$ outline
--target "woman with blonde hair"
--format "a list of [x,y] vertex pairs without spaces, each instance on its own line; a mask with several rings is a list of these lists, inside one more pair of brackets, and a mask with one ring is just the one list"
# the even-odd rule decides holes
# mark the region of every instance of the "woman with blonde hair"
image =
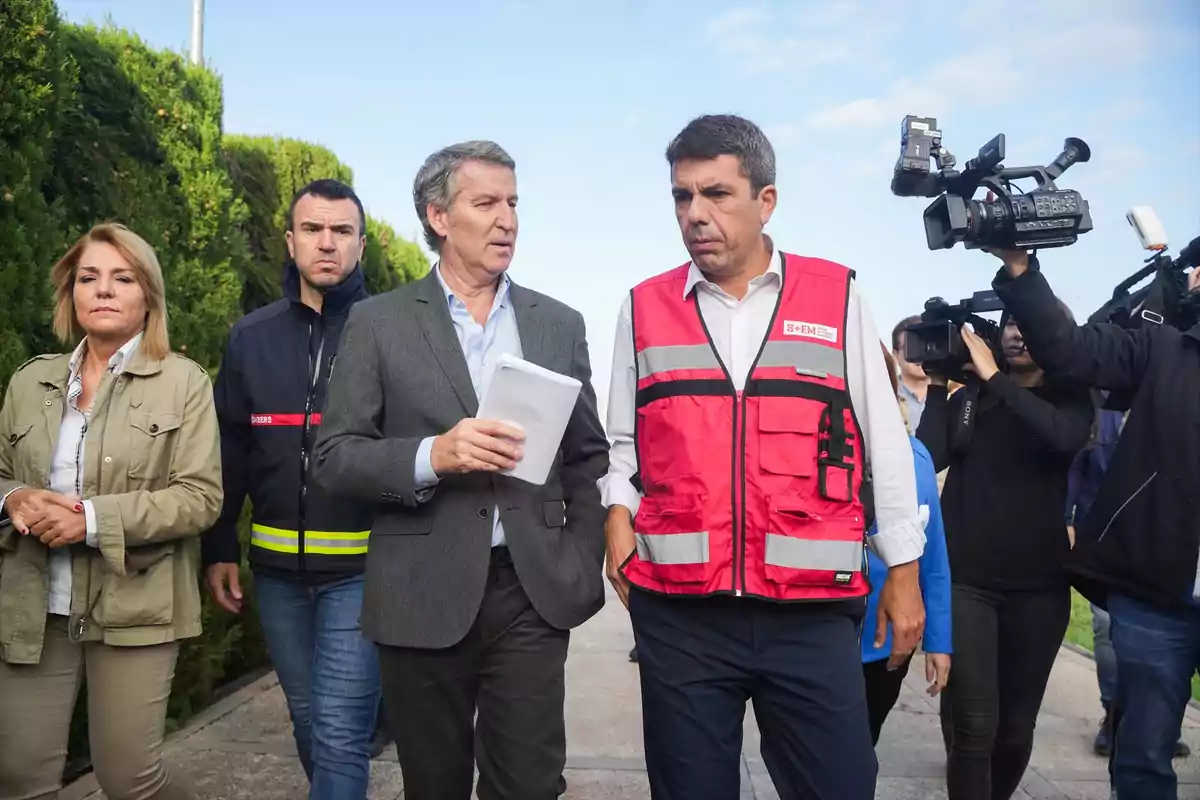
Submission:
[[86,677],[91,756],[97,780],[109,800],[192,800],[193,793],[172,780],[162,761],[164,725],[180,640],[200,634],[199,534],[217,519],[222,502],[218,429],[209,378],[197,364],[170,352],[162,272],[153,249],[132,231],[118,224],[101,224],[86,233],[51,270],[55,296],[54,330],[73,353],[37,355],[12,376],[0,414],[0,796],[9,800],[48,800],[59,795],[74,704],[81,678]]

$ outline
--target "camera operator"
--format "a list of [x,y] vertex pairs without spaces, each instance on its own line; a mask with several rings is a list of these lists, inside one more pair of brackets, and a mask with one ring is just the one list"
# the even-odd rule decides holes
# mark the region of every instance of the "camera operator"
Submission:
[[[1112,765],[1113,786],[1119,799],[1156,800],[1177,797],[1177,781],[1172,765],[1177,735],[1190,693],[1190,678],[1200,664],[1200,563],[1200,521],[1196,485],[1200,462],[1200,324],[1184,332],[1171,325],[1148,325],[1131,332],[1110,324],[1073,325],[1055,313],[1054,295],[1034,260],[1022,251],[997,252],[1004,265],[993,284],[1002,301],[1021,318],[1031,353],[1051,376],[1133,393],[1132,406],[1094,505],[1080,526],[1067,569],[1078,588],[1094,602],[1108,609],[1117,661],[1116,736]],[[1195,291],[1200,281],[1200,269],[1189,274],[1187,290]]]
[[[1028,354],[1015,319],[1005,312],[999,337],[1004,366],[999,366],[991,348],[978,334],[964,327],[960,333],[971,358],[969,386],[948,398],[945,376],[930,374],[931,383],[917,436],[932,454],[937,471],[949,468],[941,497],[952,581],[952,635],[955,665],[942,700],[942,722],[948,757],[947,780],[950,800],[1007,800],[1016,790],[1030,759],[1036,719],[1051,670],[1069,620],[1070,596],[1063,565],[1070,548],[1063,512],[1067,490],[1067,477],[1074,455],[1088,441],[1094,409],[1086,388],[1049,380]],[[1051,313],[1066,320],[1068,312],[1050,297]]]
[[927,393],[930,382],[921,364],[908,361],[905,356],[907,327],[921,322],[921,315],[914,315],[901,320],[892,330],[892,347],[891,354],[899,368],[899,386],[898,393],[906,413],[909,431],[916,431],[919,426],[926,400]]

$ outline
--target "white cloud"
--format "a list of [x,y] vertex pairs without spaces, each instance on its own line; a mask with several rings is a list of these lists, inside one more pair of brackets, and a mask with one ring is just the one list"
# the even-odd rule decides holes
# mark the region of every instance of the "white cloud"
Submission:
[[760,7],[741,7],[728,10],[705,23],[705,40],[724,54],[735,57],[740,68],[751,74],[786,73],[799,76],[814,67],[829,66],[859,67],[878,56],[878,47],[871,45],[886,35],[877,16],[865,16],[859,4],[843,0],[824,8],[816,7],[798,15],[777,14]]
[[868,129],[889,126],[897,128],[906,114],[919,114],[925,116],[944,116],[951,103],[944,91],[913,83],[907,79],[896,82],[887,94],[878,97],[864,98],[813,112],[806,117],[805,123],[809,128],[820,130]]
[[[838,0],[790,14],[774,14],[759,7],[744,7],[727,12],[708,23],[709,42],[736,59],[746,72],[786,74],[795,79],[818,77],[824,97],[837,97],[842,86],[860,88],[878,83],[883,89],[811,111],[798,122],[776,126],[785,140],[798,138],[803,127],[815,130],[871,129],[897,125],[907,112],[940,117],[962,108],[989,108],[1027,97],[1045,99],[1047,93],[1070,92],[1073,87],[1087,88],[1155,53],[1155,41],[1187,39],[1190,34],[1152,29],[1154,15],[1120,0],[1063,0],[1052,3],[1017,0],[1004,10],[1005,19],[1021,19],[1023,34],[1018,38],[997,23],[995,5],[981,2],[968,4],[958,17],[947,19],[940,9],[918,5],[913,13],[897,14],[895,7],[868,0]],[[1097,125],[1140,113],[1134,98],[1097,113]],[[966,42],[970,49],[955,52],[953,45]]]
[[749,28],[755,28],[768,22],[770,15],[761,8],[744,7],[731,9],[710,20],[706,25],[707,36],[714,38],[726,35],[743,32]]

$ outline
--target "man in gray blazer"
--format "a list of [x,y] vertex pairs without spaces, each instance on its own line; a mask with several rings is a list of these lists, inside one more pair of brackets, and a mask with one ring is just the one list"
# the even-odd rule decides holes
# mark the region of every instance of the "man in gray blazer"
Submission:
[[[362,628],[379,646],[385,703],[410,800],[469,800],[476,762],[481,799],[549,800],[561,793],[565,759],[564,670],[570,631],[603,607],[604,510],[596,483],[608,469],[608,444],[597,414],[583,320],[578,311],[512,282],[507,275],[517,236],[515,164],[495,143],[475,141],[449,146],[428,158],[414,181],[414,202],[430,246],[441,258],[429,275],[415,283],[358,303],[349,319],[331,382],[315,456],[315,477],[334,494],[370,499],[378,505],[367,559]],[[520,458],[522,433],[501,422],[474,418],[498,358],[507,352],[584,383],[549,479],[539,487],[502,474]]]

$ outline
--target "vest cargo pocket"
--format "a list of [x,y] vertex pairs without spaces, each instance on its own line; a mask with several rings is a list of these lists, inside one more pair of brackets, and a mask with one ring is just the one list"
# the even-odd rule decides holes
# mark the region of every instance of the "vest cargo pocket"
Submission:
[[780,475],[810,477],[814,475],[817,463],[818,433],[821,416],[826,407],[813,401],[767,396],[758,399],[758,439],[759,466],[764,472]]
[[788,585],[847,587],[862,580],[865,546],[861,519],[857,520],[852,516],[826,516],[813,512],[810,505],[798,498],[781,497],[770,500],[769,526],[766,536],[764,555],[765,577],[771,582]]
[[684,494],[664,497],[647,497],[642,500],[634,520],[637,554],[641,569],[654,578],[669,583],[689,583],[705,581],[708,570],[710,557],[709,534],[704,525],[702,501],[697,495]]
[[122,577],[109,573],[105,575],[100,594],[91,615],[98,625],[107,629],[168,625],[174,621],[174,562],[175,542],[131,548],[127,551],[126,575]]

